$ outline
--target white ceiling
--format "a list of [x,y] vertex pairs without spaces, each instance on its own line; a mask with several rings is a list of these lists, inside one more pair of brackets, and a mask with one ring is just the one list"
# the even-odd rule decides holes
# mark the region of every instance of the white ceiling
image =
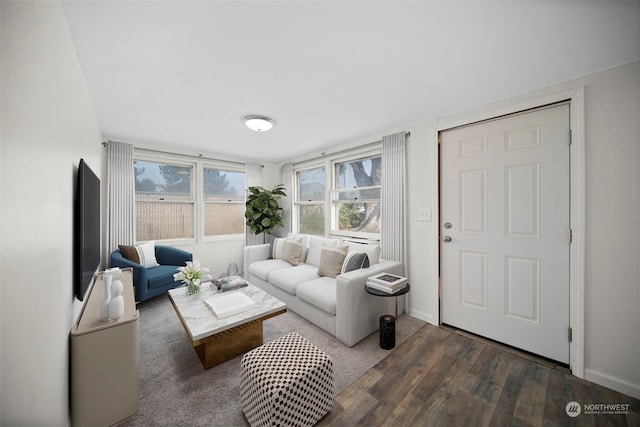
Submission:
[[[314,151],[556,83],[640,58],[640,2],[636,1],[441,1],[253,1],[62,1],[102,131],[106,137],[148,144],[158,144],[258,161],[278,162]],[[277,125],[267,133],[252,132],[243,126],[242,117],[254,114],[268,115]]]

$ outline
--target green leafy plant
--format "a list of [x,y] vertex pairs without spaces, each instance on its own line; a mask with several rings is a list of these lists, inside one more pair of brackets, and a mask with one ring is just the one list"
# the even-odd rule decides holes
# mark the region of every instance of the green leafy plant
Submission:
[[286,195],[284,184],[279,184],[270,191],[260,186],[248,187],[249,193],[246,203],[246,208],[245,212],[246,224],[252,233],[258,235],[263,233],[270,234],[275,227],[284,225],[284,221],[281,215],[282,208],[278,206],[278,199]]

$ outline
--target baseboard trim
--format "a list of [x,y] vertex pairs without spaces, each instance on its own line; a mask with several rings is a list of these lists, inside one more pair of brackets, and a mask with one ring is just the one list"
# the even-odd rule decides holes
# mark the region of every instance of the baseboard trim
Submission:
[[425,321],[429,323],[437,326],[439,324],[438,323],[437,319],[434,319],[434,316],[424,312],[418,310],[412,309],[411,308],[407,314],[412,317]]
[[[636,399],[640,399],[640,385],[631,383],[591,369],[585,369],[585,379],[600,385],[630,396]],[[613,402],[592,402],[595,403],[615,403]]]

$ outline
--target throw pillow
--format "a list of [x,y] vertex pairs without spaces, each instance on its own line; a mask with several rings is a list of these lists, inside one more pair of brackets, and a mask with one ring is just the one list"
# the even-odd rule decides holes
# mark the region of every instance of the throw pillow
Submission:
[[320,261],[318,269],[318,275],[321,276],[335,278],[341,271],[348,247],[325,247],[321,249]]
[[282,259],[282,257],[284,246],[285,238],[275,238],[273,242],[272,251],[272,259]]
[[348,252],[350,253],[354,252],[359,253],[366,253],[368,256],[370,264],[373,265],[379,263],[379,260],[381,249],[380,245],[372,245],[356,243],[350,243]]
[[151,241],[144,244],[138,245],[135,246],[140,260],[140,264],[147,268],[158,266],[159,264],[156,259],[155,254],[155,241]]
[[288,261],[287,256],[285,256],[285,248],[288,242],[293,243],[300,244],[301,252],[298,256],[298,263],[300,263],[302,258],[302,253],[303,238],[296,236],[290,236],[285,238],[276,238],[273,243],[272,255],[272,259],[278,259]]
[[302,244],[300,243],[289,240],[284,241],[283,258],[283,260],[293,265],[300,265],[300,259],[302,251]]
[[339,247],[341,242],[337,239],[324,238],[316,236],[311,236],[310,241],[308,252],[307,251],[306,263],[311,265],[318,266],[320,265],[321,250],[325,247]]
[[126,245],[119,245],[119,247],[120,251],[124,258],[136,263],[140,264],[140,260],[138,256],[138,254],[135,247],[134,246]]
[[345,273],[351,271],[364,268],[368,268],[370,265],[368,257],[366,253],[359,253],[353,252],[347,254],[344,261],[342,266],[341,273]]
[[155,256],[155,244],[154,240],[143,244],[131,246],[119,245],[119,248],[124,257],[129,260],[137,263],[147,268],[154,267],[159,265]]

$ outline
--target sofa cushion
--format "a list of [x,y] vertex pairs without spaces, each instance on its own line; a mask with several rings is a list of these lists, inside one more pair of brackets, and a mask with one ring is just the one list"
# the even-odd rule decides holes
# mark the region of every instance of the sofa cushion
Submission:
[[148,268],[146,272],[147,276],[148,284],[148,289],[152,289],[164,286],[172,283],[178,286],[179,284],[174,280],[173,274],[178,272],[178,266],[164,265],[159,265],[159,266]]
[[298,298],[315,306],[332,315],[336,315],[336,279],[327,277],[321,277],[303,283],[298,286],[296,294]]
[[320,263],[321,252],[323,247],[337,247],[340,245],[340,241],[336,239],[320,238],[322,237],[312,236],[310,240],[309,248],[307,254],[306,263],[319,267]]
[[257,261],[250,264],[249,269],[249,273],[250,273],[265,281],[268,281],[271,273],[275,271],[283,269],[293,267],[289,263],[283,260],[275,259],[269,259],[265,260]]
[[378,264],[380,256],[381,248],[379,245],[371,245],[352,242],[348,243],[349,248],[348,253],[366,253],[369,259],[370,265]]
[[269,276],[269,282],[273,285],[293,295],[296,295],[296,289],[301,283],[318,278],[319,277],[317,273],[318,269],[317,267],[306,264],[295,266],[288,266],[290,268],[273,271]]
[[318,275],[334,278],[340,273],[347,253],[348,247],[344,246],[345,247],[323,247],[321,251],[320,264],[318,268]]

